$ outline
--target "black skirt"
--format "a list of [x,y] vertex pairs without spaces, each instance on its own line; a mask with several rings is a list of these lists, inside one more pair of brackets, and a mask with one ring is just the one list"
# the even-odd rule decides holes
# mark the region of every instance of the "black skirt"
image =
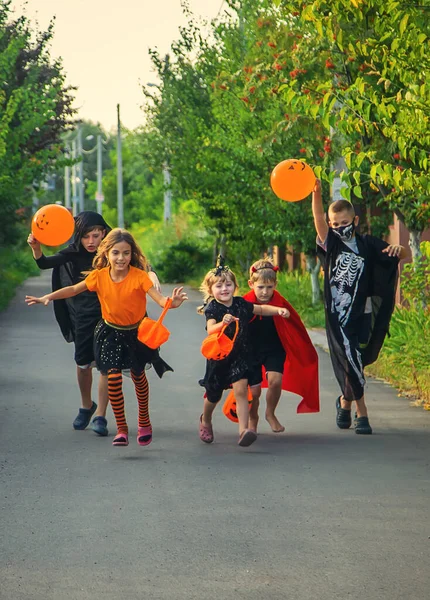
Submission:
[[119,329],[109,325],[102,319],[96,327],[94,334],[94,354],[97,368],[102,374],[106,374],[111,370],[123,371],[124,370],[131,370],[134,374],[139,375],[144,371],[147,364],[151,363],[160,379],[166,371],[174,371],[160,356],[158,349],[154,350],[143,344],[137,339],[137,327],[132,329]]

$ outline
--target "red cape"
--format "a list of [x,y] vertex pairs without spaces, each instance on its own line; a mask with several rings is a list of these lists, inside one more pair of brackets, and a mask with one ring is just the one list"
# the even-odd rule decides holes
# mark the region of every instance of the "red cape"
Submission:
[[[275,290],[272,299],[266,304],[287,308],[290,313],[290,317],[286,319],[280,316],[273,317],[277,333],[286,352],[282,385],[282,389],[300,395],[302,399],[297,408],[297,413],[314,413],[320,411],[319,400],[318,355],[310,339],[306,329],[295,309]],[[243,298],[254,304],[260,304],[253,290],[251,290]],[[262,387],[268,388],[267,378],[263,367],[263,380]]]

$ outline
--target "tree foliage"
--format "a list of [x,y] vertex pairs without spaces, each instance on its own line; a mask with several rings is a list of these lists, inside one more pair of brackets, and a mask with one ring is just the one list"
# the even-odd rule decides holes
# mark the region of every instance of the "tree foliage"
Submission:
[[346,198],[367,205],[375,233],[383,234],[394,211],[410,227],[420,232],[427,226],[430,214],[428,164],[429,142],[428,111],[429,102],[428,13],[424,6],[393,0],[317,0],[313,2],[260,0],[228,0],[225,15],[204,29],[190,16],[188,27],[184,28],[169,57],[163,58],[152,51],[153,63],[161,83],[155,95],[146,87],[148,124],[147,131],[153,137],[152,158],[154,164],[169,161],[175,192],[179,197],[195,199],[203,207],[208,230],[225,239],[244,260],[272,244],[288,243],[311,255],[315,244],[309,201],[293,204],[280,202],[269,189],[270,172],[279,161],[289,157],[302,158],[310,163],[327,187],[336,175],[334,165],[338,157],[344,156],[348,166],[342,174]]
[[0,206],[2,213],[2,227],[0,235],[0,244],[13,243],[18,235],[17,225],[22,218],[22,211],[30,205],[33,192],[33,183],[41,179],[52,167],[55,160],[62,157],[62,135],[70,125],[74,114],[72,93],[73,89],[67,86],[60,61],[50,59],[49,44],[53,34],[53,24],[44,32],[34,32],[26,16],[12,18],[9,1],[0,1]]

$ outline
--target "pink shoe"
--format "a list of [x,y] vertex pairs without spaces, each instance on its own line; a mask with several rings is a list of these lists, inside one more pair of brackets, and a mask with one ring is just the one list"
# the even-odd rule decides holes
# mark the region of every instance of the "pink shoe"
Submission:
[[139,427],[138,429],[137,442],[140,446],[144,446],[149,445],[152,441],[152,426],[148,426],[146,427]]
[[129,445],[128,434],[126,433],[120,432],[114,437],[113,442],[112,441],[113,446],[127,446]]
[[199,436],[201,440],[202,441],[206,443],[212,443],[214,440],[212,425],[208,426],[203,425],[202,421],[202,417],[203,415],[202,414],[200,418],[199,429]]

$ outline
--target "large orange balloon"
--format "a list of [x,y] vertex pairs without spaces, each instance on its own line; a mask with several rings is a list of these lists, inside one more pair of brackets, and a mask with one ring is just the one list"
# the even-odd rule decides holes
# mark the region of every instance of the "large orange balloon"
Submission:
[[270,180],[272,189],[278,198],[286,201],[295,202],[304,199],[311,193],[315,186],[316,178],[310,166],[302,161],[293,159],[289,159],[281,162],[273,169]]
[[31,229],[34,236],[39,242],[47,246],[58,246],[63,244],[69,240],[73,234],[75,226],[74,218],[67,208],[63,206],[55,204],[50,204],[44,206],[37,211],[33,217]]

